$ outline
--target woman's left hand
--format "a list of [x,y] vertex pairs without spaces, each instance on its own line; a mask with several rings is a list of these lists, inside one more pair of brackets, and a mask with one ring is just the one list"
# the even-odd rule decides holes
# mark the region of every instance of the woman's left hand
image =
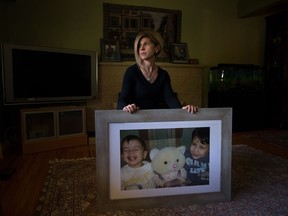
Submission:
[[198,107],[193,105],[185,105],[187,106],[183,106],[182,109],[188,109],[186,110],[190,113],[194,113],[198,111]]

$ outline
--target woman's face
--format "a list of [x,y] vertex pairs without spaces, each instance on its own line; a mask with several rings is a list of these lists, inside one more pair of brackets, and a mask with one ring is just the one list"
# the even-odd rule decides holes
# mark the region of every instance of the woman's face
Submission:
[[151,41],[148,37],[143,37],[139,42],[138,49],[138,53],[141,59],[144,60],[148,60],[152,58],[155,58],[155,52],[156,54],[159,50],[159,48],[152,42]]
[[193,158],[197,160],[198,159],[202,158],[208,155],[209,151],[209,144],[202,144],[199,138],[198,137],[194,137],[196,138],[193,138],[190,148],[190,152],[191,152]]

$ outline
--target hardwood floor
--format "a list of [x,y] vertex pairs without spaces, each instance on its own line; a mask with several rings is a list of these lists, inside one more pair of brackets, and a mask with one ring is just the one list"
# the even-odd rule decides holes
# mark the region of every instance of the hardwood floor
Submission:
[[[284,158],[288,158],[288,148],[283,147],[279,145],[272,144],[272,146],[270,143],[254,139],[249,138],[249,134],[254,133],[252,132],[236,132],[238,133],[233,133],[232,138],[232,144],[245,144],[250,146],[261,150],[275,155],[280,156]],[[269,134],[269,129],[268,129],[264,131],[266,132],[265,133]]]
[[[0,213],[1,216],[28,216],[33,215],[36,207],[40,192],[43,186],[48,170],[49,166],[48,162],[51,160],[60,159],[68,159],[84,157],[95,157],[96,152],[95,149],[94,139],[89,140],[90,145],[57,150],[26,155],[16,154],[9,154],[0,161],[0,170],[7,168],[16,168],[15,172],[11,178],[7,180],[1,180],[0,190],[2,214]],[[232,144],[246,144],[282,157],[288,158],[288,149],[278,147],[274,145],[272,146],[267,143],[257,141],[247,138],[247,136],[242,136],[250,132],[239,132],[237,133],[233,133],[232,140]]]
[[1,161],[1,170],[7,168],[16,168],[16,170],[12,177],[8,180],[1,180],[0,192],[1,196],[1,204],[2,212],[1,216],[29,216],[34,214],[40,192],[46,178],[49,166],[48,162],[51,160],[60,159],[68,159],[86,157],[95,157],[95,145],[90,144],[86,146],[82,146],[52,151],[38,153],[25,155],[10,155],[9,158]]

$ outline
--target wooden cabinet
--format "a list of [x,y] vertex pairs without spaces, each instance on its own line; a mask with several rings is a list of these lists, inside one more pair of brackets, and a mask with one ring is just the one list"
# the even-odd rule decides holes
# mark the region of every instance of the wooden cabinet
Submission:
[[288,12],[286,11],[267,17],[266,18],[267,27],[265,65],[265,88],[267,115],[264,117],[267,118],[268,127],[286,129],[288,128],[288,62]]
[[[168,72],[171,78],[172,85],[173,89],[177,94],[181,102],[186,103],[192,103],[200,107],[202,106],[202,85],[203,67],[198,65],[182,64],[175,64],[162,62],[156,63]],[[99,97],[101,101],[101,105],[103,109],[115,108],[115,104],[118,99],[118,94],[121,90],[123,77],[126,70],[126,68],[135,63],[131,62],[121,62],[117,63],[105,62],[101,62],[99,65],[99,90],[100,94]],[[100,105],[100,101],[98,101],[99,106]]]
[[21,109],[21,136],[22,148],[23,154],[57,149],[87,144],[86,121],[86,108],[82,106],[67,106],[63,107],[51,107],[28,109]]
[[171,81],[173,89],[176,92],[179,99],[182,104],[193,104],[197,106],[202,107],[203,105],[202,99],[203,89],[203,66],[184,64],[163,64],[163,66],[161,65],[159,66],[166,70],[167,70],[171,78]]

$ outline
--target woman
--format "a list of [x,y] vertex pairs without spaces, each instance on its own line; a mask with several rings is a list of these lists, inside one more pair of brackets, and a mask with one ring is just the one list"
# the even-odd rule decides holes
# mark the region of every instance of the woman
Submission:
[[156,59],[158,55],[162,50],[164,42],[161,36],[158,32],[150,30],[152,31],[141,31],[136,37],[134,44],[134,54],[137,63],[129,67],[128,67],[124,75],[121,93],[118,102],[118,108],[128,112],[133,113],[140,109],[150,109],[173,108],[178,108],[187,109],[191,114],[197,111],[198,107],[192,105],[182,106],[179,100],[173,91],[170,78],[169,73],[156,65]]

